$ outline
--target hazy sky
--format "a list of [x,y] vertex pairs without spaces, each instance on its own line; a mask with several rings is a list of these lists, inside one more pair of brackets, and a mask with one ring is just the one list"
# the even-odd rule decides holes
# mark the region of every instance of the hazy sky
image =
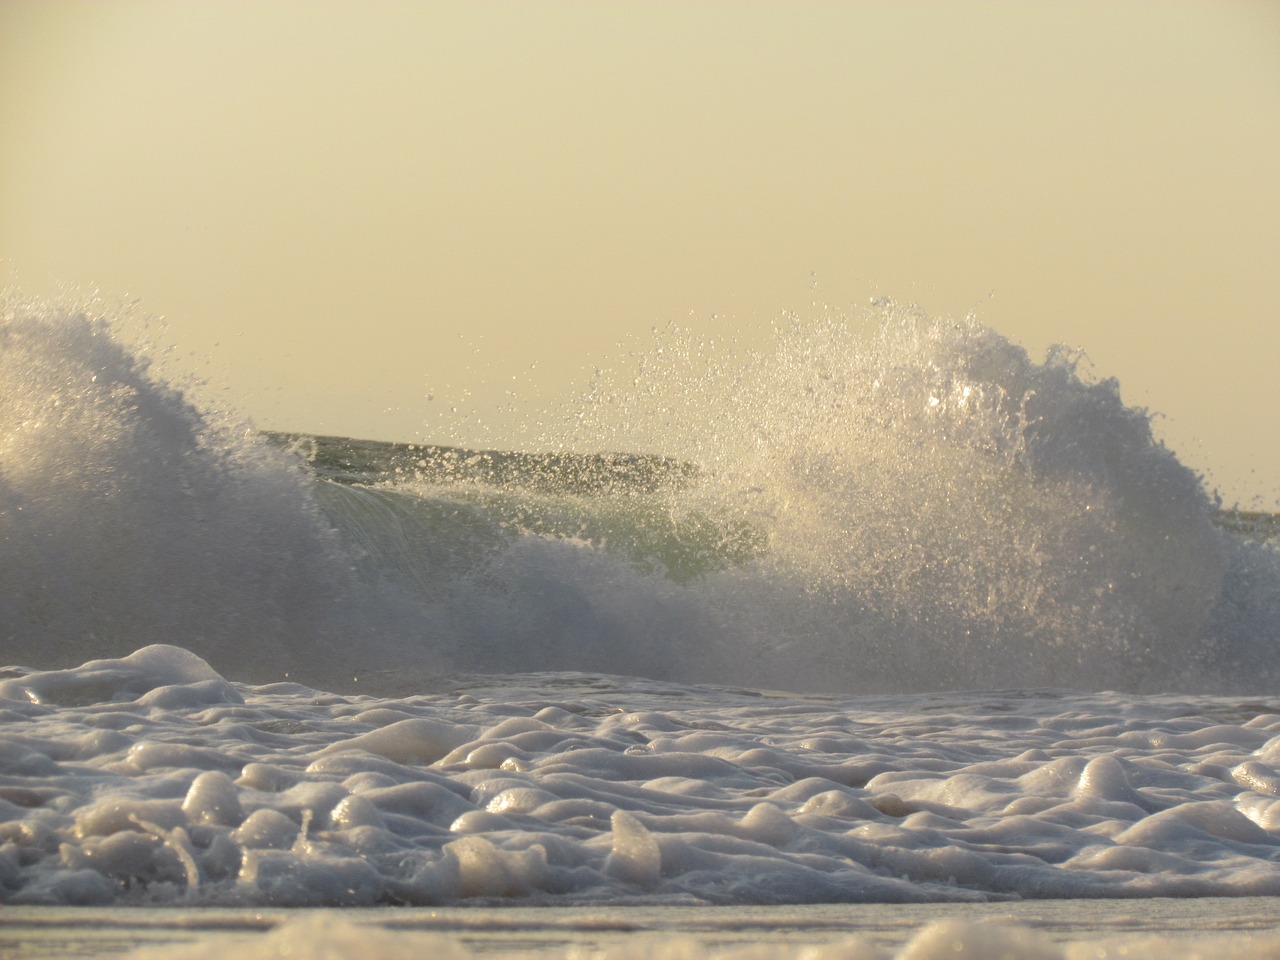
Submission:
[[226,400],[263,427],[430,441],[455,399],[490,423],[485,442],[519,443],[501,427],[509,393],[550,397],[580,388],[593,366],[610,362],[623,342],[671,321],[757,339],[783,311],[807,312],[815,299],[842,309],[883,293],[943,315],[972,312],[1037,355],[1055,341],[1084,348],[1099,375],[1119,377],[1126,401],[1162,412],[1161,432],[1187,463],[1209,473],[1228,501],[1280,503],[1280,2],[950,2],[468,3],[0,0],[0,280],[30,293],[96,289],[166,318],[177,361],[224,387]]

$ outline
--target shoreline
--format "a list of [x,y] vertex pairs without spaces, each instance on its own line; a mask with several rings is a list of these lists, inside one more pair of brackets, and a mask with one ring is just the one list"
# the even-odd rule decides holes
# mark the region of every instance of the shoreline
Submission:
[[1031,900],[979,903],[879,904],[804,904],[784,906],[524,906],[382,907],[305,909],[246,907],[127,907],[7,906],[0,909],[0,959],[67,960],[78,957],[123,957],[144,948],[174,951],[173,956],[237,955],[265,945],[269,932],[293,923],[301,941],[293,954],[305,957],[308,939],[328,957],[341,956],[321,936],[329,923],[354,924],[372,951],[363,956],[382,956],[386,944],[410,943],[426,934],[445,938],[473,956],[548,958],[634,950],[678,940],[696,956],[774,944],[787,955],[856,938],[879,951],[895,952],[930,924],[945,921],[998,924],[1027,929],[1061,947],[1101,941],[1140,944],[1153,938],[1180,941],[1213,940],[1229,956],[1280,940],[1280,897],[1154,898],[1090,900]]

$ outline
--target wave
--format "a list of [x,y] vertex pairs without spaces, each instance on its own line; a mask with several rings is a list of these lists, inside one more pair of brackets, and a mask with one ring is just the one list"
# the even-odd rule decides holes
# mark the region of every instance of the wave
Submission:
[[1089,379],[1076,355],[1058,348],[1042,362],[972,319],[938,321],[890,306],[871,337],[840,317],[787,327],[767,353],[739,355],[674,335],[628,376],[583,401],[560,434],[511,453],[266,433],[194,402],[114,337],[107,319],[8,297],[0,329],[0,661],[49,667],[126,654],[149,643],[181,644],[237,680],[295,678],[331,688],[461,671],[581,670],[675,680],[810,690],[889,691],[1018,686],[1245,692],[1274,684],[1280,664],[1280,561],[1267,516],[1223,515],[1197,475],[1154,439],[1148,414],[1124,405],[1115,381]]

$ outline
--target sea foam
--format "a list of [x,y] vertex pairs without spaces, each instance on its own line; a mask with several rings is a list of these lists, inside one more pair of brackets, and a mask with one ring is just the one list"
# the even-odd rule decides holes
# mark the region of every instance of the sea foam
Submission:
[[333,694],[288,683],[253,687],[226,681],[187,650],[155,645],[124,658],[53,671],[11,670],[0,686],[0,899],[18,905],[103,903],[310,906],[428,905],[473,902],[701,904],[954,901],[1159,896],[1279,896],[1280,701],[1056,692],[809,697],[581,674],[534,674],[452,681],[450,691],[393,698]]

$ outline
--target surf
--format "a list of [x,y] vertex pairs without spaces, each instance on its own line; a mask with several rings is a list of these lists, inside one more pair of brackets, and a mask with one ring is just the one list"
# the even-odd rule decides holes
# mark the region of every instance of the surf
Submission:
[[1117,382],[1090,377],[1079,355],[1059,348],[1040,361],[973,318],[938,320],[889,303],[867,324],[841,315],[782,324],[768,350],[747,353],[668,330],[636,364],[595,389],[516,452],[261,432],[230,411],[209,408],[154,372],[147,356],[124,345],[106,316],[10,297],[4,303],[0,348],[0,523],[6,561],[0,576],[0,661],[54,667],[125,654],[152,643],[179,644],[237,680],[299,679],[329,688],[455,673],[584,670],[686,682],[836,692],[1032,686],[1245,692],[1275,683],[1280,564],[1263,522],[1226,518],[1200,478],[1155,439],[1148,413],[1124,405]]

